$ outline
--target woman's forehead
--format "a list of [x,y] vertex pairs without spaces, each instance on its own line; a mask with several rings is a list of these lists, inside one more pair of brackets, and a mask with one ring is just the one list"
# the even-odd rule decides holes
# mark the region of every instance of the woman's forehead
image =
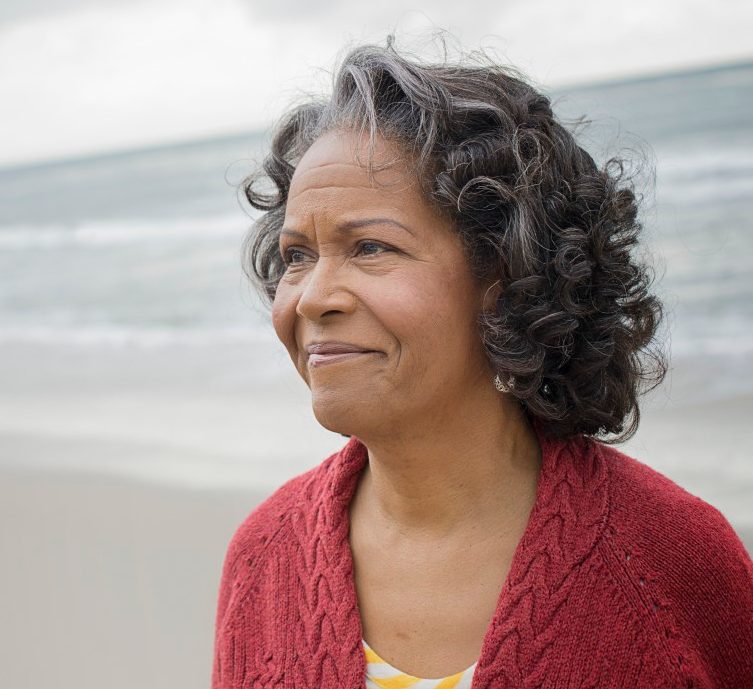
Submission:
[[401,147],[379,135],[375,137],[373,150],[369,150],[369,138],[349,130],[326,132],[316,139],[303,155],[297,166],[292,181],[303,180],[310,182],[309,178],[312,174],[318,177],[351,180],[361,185],[370,177],[367,164],[370,158],[376,166],[372,174],[382,183],[405,177],[408,171],[408,161]]
[[[301,159],[291,180],[286,206],[286,225],[304,223],[309,217],[316,216],[329,221],[353,215],[360,216],[367,211],[378,214],[394,210],[401,216],[417,220],[435,221],[434,214],[421,193],[415,175],[410,174],[408,164],[399,148],[381,137],[377,137],[373,160],[376,166],[388,165],[369,174],[366,164],[368,157],[368,139],[363,137],[359,140],[353,132],[327,133],[314,142]],[[354,152],[357,143],[361,160],[356,160]]]

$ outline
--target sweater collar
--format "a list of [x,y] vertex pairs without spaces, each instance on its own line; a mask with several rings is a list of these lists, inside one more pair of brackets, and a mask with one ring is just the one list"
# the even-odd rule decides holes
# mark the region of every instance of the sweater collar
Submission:
[[[486,632],[473,682],[473,689],[488,686],[504,664],[504,672],[526,672],[517,666],[517,639],[523,635],[527,644],[546,645],[548,640],[536,637],[544,619],[550,621],[567,593],[566,579],[591,551],[605,528],[608,514],[608,492],[607,467],[597,441],[581,436],[563,440],[550,437],[543,422],[533,418],[532,424],[541,449],[542,461],[535,501],[525,530],[515,550],[509,572],[502,586],[492,621]],[[331,620],[342,625],[342,650],[349,658],[346,675],[352,675],[350,686],[360,686],[365,668],[362,646],[362,629],[355,588],[353,559],[349,541],[349,506],[356,489],[360,473],[368,462],[368,448],[355,436],[351,436],[347,444],[324,465],[326,476],[317,512],[324,518],[320,534],[328,549],[338,592],[338,613]]]

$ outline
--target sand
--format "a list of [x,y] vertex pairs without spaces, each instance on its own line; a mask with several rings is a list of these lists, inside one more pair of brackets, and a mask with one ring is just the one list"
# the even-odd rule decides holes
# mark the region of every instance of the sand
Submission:
[[93,687],[124,688],[208,687],[216,594],[224,549],[234,528],[263,496],[246,491],[195,491],[77,473],[58,474],[3,470],[0,503],[0,537],[5,561],[0,578],[3,603],[1,642],[4,659],[0,667],[0,686],[18,689]]
[[[318,426],[309,408],[308,392],[294,374],[249,377],[247,354],[235,348],[205,348],[170,352],[152,351],[18,347],[0,347],[0,547],[4,560],[0,573],[0,648],[0,686],[16,689],[160,688],[202,689],[209,686],[215,606],[223,555],[232,532],[253,507],[285,479],[317,463],[346,440]],[[742,391],[702,402],[685,393],[693,389],[693,375],[676,371],[672,399],[659,395],[648,399],[640,431],[622,450],[650,464],[724,512],[750,551],[753,547],[753,473],[749,460],[747,428],[753,413],[753,396]]]

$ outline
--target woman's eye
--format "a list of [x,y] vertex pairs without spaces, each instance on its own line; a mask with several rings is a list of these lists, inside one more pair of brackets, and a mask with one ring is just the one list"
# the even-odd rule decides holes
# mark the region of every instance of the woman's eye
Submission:
[[[390,251],[390,248],[380,243],[367,240],[359,243],[356,253],[361,253],[366,256],[378,255],[379,251],[364,251],[364,247],[375,247],[384,251]],[[305,253],[295,248],[291,247],[283,252],[283,260],[286,265],[296,264],[302,262],[293,259],[296,254],[300,254],[305,257]]]
[[[374,246],[389,252],[389,248],[377,242],[367,240],[360,243],[359,246],[359,250],[362,250],[366,246]],[[364,255],[375,255],[374,253],[368,252]]]
[[283,252],[283,260],[286,266],[287,265],[298,262],[292,259],[292,256],[299,253],[302,254],[302,252],[294,248],[290,248]]

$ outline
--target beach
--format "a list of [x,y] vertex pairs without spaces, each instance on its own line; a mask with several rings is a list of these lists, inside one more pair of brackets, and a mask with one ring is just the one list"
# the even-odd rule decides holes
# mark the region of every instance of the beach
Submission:
[[[271,327],[269,315],[243,275],[241,243],[256,214],[241,203],[238,186],[266,144],[266,132],[259,131],[0,169],[0,551],[4,560],[0,573],[0,688],[122,689],[207,689],[210,680],[215,608],[224,552],[235,529],[259,502],[290,478],[314,467],[348,440],[320,426],[311,411],[309,391]],[[731,67],[588,85],[552,94],[554,108],[570,120],[584,114],[594,119],[582,140],[597,161],[625,154],[629,176],[645,162],[645,175],[634,175],[645,233],[641,241],[667,314],[659,338],[671,353],[671,367],[663,386],[641,399],[642,419],[636,436],[617,448],[657,470],[723,512],[749,550],[753,549],[753,469],[747,434],[753,414],[753,248],[753,128],[750,121],[753,63]]]
[[[1,347],[0,370],[5,384],[0,396],[0,545],[6,565],[0,574],[1,642],[6,658],[0,669],[0,685],[22,689],[48,685],[62,688],[206,688],[209,683],[217,590],[225,549],[232,533],[250,511],[280,483],[317,463],[347,440],[319,427],[310,409],[307,388],[291,368],[273,383],[248,385],[241,365],[252,354],[240,345],[159,348],[113,347],[11,347]],[[753,477],[747,464],[746,424],[753,414],[753,395],[746,393],[715,401],[693,402],[693,372],[675,368],[670,380],[673,397],[668,399],[666,390],[648,400],[638,435],[621,449],[647,463],[722,510],[750,550],[753,546]]]

